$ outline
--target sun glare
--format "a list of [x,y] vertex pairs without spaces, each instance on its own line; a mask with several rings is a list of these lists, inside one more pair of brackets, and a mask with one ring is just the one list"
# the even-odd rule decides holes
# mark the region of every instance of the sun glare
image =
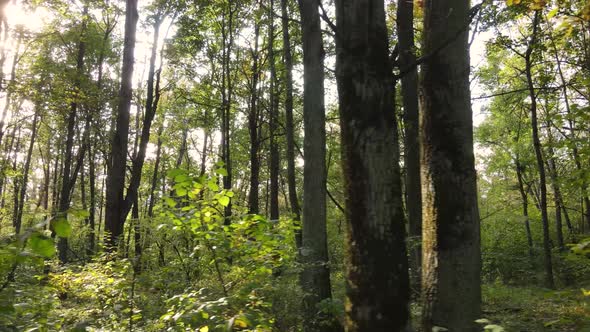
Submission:
[[34,12],[29,12],[24,10],[19,3],[15,3],[11,2],[5,9],[6,15],[8,22],[10,28],[14,27],[18,25],[21,25],[30,30],[34,32],[40,31],[49,15],[45,9],[41,8],[36,9]]

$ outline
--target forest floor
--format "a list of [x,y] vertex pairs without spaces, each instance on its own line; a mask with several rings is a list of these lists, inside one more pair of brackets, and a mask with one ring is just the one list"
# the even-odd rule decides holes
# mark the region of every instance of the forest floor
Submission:
[[552,331],[567,332],[571,331],[582,332],[590,332],[590,297],[582,291],[590,288],[590,286],[555,290],[550,290],[545,288],[508,286],[500,284],[489,284],[483,286],[484,317],[493,323],[502,326],[506,332],[529,332]]

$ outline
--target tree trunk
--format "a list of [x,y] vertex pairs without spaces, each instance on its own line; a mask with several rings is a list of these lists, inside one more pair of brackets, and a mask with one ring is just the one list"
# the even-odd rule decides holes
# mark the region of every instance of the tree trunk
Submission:
[[404,224],[397,124],[395,117],[394,84],[389,56],[387,31],[383,1],[349,0],[337,0],[336,13],[338,33],[337,43],[336,76],[338,86],[343,168],[346,192],[346,209],[348,245],[347,266],[348,283],[347,288],[346,331],[400,331],[406,329],[409,322],[408,302],[409,298],[408,266],[405,243],[406,234]]
[[[403,115],[405,133],[404,138],[404,162],[406,170],[405,182],[406,190],[406,202],[409,230],[410,243],[415,243],[410,256],[410,264],[412,275],[416,277],[416,284],[419,290],[421,280],[421,260],[422,212],[420,174],[419,124],[418,85],[418,78],[417,69],[415,68],[405,74],[401,79],[401,89],[403,105]],[[405,72],[405,68],[414,64],[416,60],[414,38],[413,13],[414,1],[403,0],[398,2],[397,17],[397,23],[400,71]]]
[[301,276],[301,284],[305,292],[303,299],[303,323],[304,331],[331,331],[338,328],[331,317],[324,315],[319,315],[317,306],[320,302],[331,299],[331,290],[326,223],[326,167],[325,163],[326,153],[325,113],[324,94],[324,52],[318,8],[318,2],[314,0],[301,0],[300,5],[302,24],[303,58],[304,70],[304,117],[304,191],[302,235],[302,246],[300,250],[300,255],[303,265],[303,270]]
[[532,134],[533,142],[539,175],[539,188],[540,190],[539,205],[541,211],[543,231],[544,262],[545,272],[545,286],[548,288],[555,288],[552,265],[551,249],[548,223],[547,200],[546,176],[541,144],[538,131],[537,102],[532,73],[532,61],[531,57],[537,42],[538,27],[541,13],[538,9],[535,13],[533,21],[533,30],[529,44],[525,54],[525,70],[529,94],[531,101],[530,109],[531,117]]
[[[87,22],[88,7],[85,5],[84,10],[84,14],[78,47],[76,73],[77,75],[74,88],[77,95],[71,103],[68,117],[66,122],[67,127],[66,141],[63,162],[63,169],[61,177],[62,181],[58,206],[56,217],[57,220],[65,220],[67,223],[67,212],[70,206],[71,192],[75,184],[76,176],[75,169],[72,169],[74,137],[76,130],[76,121],[79,103],[81,84],[81,77],[84,71],[84,60],[86,49],[86,45],[85,38]],[[60,262],[65,263],[68,261],[68,245],[67,238],[63,237],[59,237],[58,242],[58,254]],[[83,155],[82,149],[79,154]]]
[[134,62],[134,55],[136,28],[138,19],[137,4],[138,0],[126,0],[125,37],[124,43],[121,82],[117,107],[117,111],[116,126],[111,147],[110,167],[108,167],[106,197],[105,222],[105,230],[106,234],[105,243],[107,250],[112,251],[117,245],[119,238],[123,231],[124,222],[123,213],[125,204],[124,195],[128,140],[130,111],[130,107],[132,95],[132,81]]
[[[469,79],[470,64],[469,60],[468,37],[469,0],[450,0],[446,1],[428,0],[424,4],[424,41],[423,54],[432,55],[423,63],[421,83],[421,161],[423,237],[423,271],[422,278],[423,306],[423,329],[430,332],[436,325],[452,331],[478,331],[475,320],[481,317],[481,282],[480,229],[473,147],[473,131]],[[452,40],[447,47],[436,51],[446,40]]]
[[25,202],[25,198],[28,185],[28,179],[30,167],[31,166],[32,154],[37,134],[37,124],[40,116],[39,113],[40,111],[38,106],[35,111],[34,117],[31,126],[31,133],[29,145],[27,152],[25,163],[23,170],[23,177],[22,182],[20,188],[20,196],[17,217],[14,222],[15,230],[16,234],[19,234],[21,229],[22,219]]
[[269,11],[269,37],[268,48],[270,72],[270,87],[269,118],[270,160],[269,170],[270,178],[270,220],[279,220],[279,205],[278,201],[279,191],[279,155],[277,138],[278,120],[278,107],[275,84],[276,78],[276,72],[274,46],[274,0],[270,0]]
[[[299,224],[301,210],[297,194],[295,159],[295,132],[293,117],[293,63],[291,51],[291,47],[289,27],[288,0],[281,0],[282,27],[283,41],[283,54],[285,70],[284,72],[285,96],[285,122],[286,132],[287,152],[286,156],[287,160],[287,177],[289,200],[294,221]],[[301,231],[296,231],[295,236],[296,244],[297,248],[301,248]]]
[[525,228],[527,239],[530,260],[534,259],[533,246],[533,241],[530,226],[530,221],[528,211],[528,197],[527,192],[524,187],[523,172],[524,169],[517,156],[515,164],[518,182],[520,195],[521,195],[523,215]]
[[[567,118],[570,130],[570,134],[567,138],[572,142],[571,149],[572,154],[577,171],[579,172],[582,180],[582,184],[581,188],[583,201],[586,208],[582,207],[582,212],[585,216],[586,221],[590,227],[590,199],[588,196],[588,186],[585,175],[583,175],[584,171],[582,167],[581,160],[579,153],[578,147],[575,142],[576,141],[573,118],[568,95],[568,85],[561,67],[561,60],[559,56],[559,52],[554,41],[553,35],[551,35],[550,40],[553,48],[553,52],[559,75],[561,84]],[[571,224],[569,221],[569,217],[566,210],[564,209],[567,222],[571,232]]]
[[156,75],[155,65],[158,46],[159,31],[162,18],[157,16],[154,23],[154,35],[148,75],[147,90],[147,96],[145,106],[145,115],[142,123],[140,140],[139,141],[139,148],[133,160],[132,165],[131,176],[125,199],[125,203],[123,209],[121,219],[125,220],[133,205],[137,204],[137,200],[139,187],[148,144],[150,138],[151,126],[157,110],[160,98],[160,76],[161,68]]
[[248,202],[248,212],[251,214],[259,214],[259,196],[260,174],[260,159],[259,155],[260,143],[260,113],[258,103],[258,83],[260,74],[259,63],[259,43],[258,43],[260,27],[260,23],[257,21],[254,28],[254,41],[255,45],[252,54],[252,82],[250,88],[250,107],[248,115],[248,127],[250,139],[250,170]]
[[[234,31],[234,15],[237,9],[232,7],[235,5],[231,1],[227,4],[227,13],[224,9],[222,25],[222,87],[222,137],[221,141],[222,147],[222,157],[227,174],[223,179],[223,189],[230,190],[232,186],[232,169],[230,143],[230,122],[232,103],[233,89],[233,85],[230,66],[231,62],[231,52],[233,47]],[[231,222],[232,206],[231,202],[224,208],[224,224],[228,226]],[[229,22],[226,27],[226,17]]]

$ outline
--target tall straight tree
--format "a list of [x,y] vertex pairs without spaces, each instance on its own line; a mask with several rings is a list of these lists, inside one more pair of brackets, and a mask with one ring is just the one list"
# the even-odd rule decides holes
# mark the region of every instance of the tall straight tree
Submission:
[[302,247],[300,251],[301,257],[304,267],[301,277],[301,281],[305,294],[303,298],[304,309],[304,331],[329,331],[338,327],[324,321],[329,318],[318,316],[318,305],[322,300],[331,299],[331,290],[326,223],[326,141],[324,91],[324,52],[319,13],[317,0],[302,0],[299,2],[302,21],[303,59],[304,67],[304,104],[303,108],[304,126],[304,165]]
[[[480,276],[481,265],[479,217],[473,147],[473,131],[469,79],[470,65],[468,43],[468,27],[470,12],[469,0],[450,0],[446,1],[428,0],[424,2],[424,51],[427,56],[422,68],[420,125],[422,137],[421,154],[422,173],[423,261],[422,287],[423,301],[423,331],[431,331],[436,325],[452,331],[476,331],[474,320],[480,318],[481,295]],[[442,49],[441,43],[450,43]]]
[[124,198],[125,176],[126,169],[130,111],[130,107],[132,95],[132,80],[134,64],[134,55],[137,21],[138,21],[137,0],[126,0],[125,32],[121,83],[118,99],[117,108],[116,126],[111,145],[110,166],[107,173],[106,204],[105,217],[105,230],[108,234],[105,240],[106,247],[112,251],[117,244],[119,237],[122,233],[125,220],[123,218],[125,202]]
[[[396,24],[397,24],[400,72],[404,73],[401,79],[401,88],[403,107],[405,157],[404,162],[406,170],[405,182],[406,200],[406,207],[409,226],[409,235],[415,240],[421,240],[422,230],[421,199],[420,168],[419,132],[418,78],[417,70],[414,66],[416,59],[414,38],[413,13],[414,1],[410,0],[398,0]],[[418,286],[421,270],[421,246],[417,245],[411,253],[410,265],[412,269],[412,275],[416,276]]]
[[274,0],[270,0],[269,7],[269,31],[268,52],[270,71],[270,82],[269,121],[270,155],[269,171],[270,179],[270,220],[279,220],[279,204],[278,200],[279,192],[279,154],[277,138],[278,120],[278,105],[276,91],[276,71],[274,45],[275,36],[274,21]]
[[533,68],[532,56],[534,50],[537,46],[541,11],[537,10],[534,15],[532,23],[532,32],[528,46],[524,55],[525,65],[525,71],[530,100],[530,113],[532,132],[533,145],[537,163],[537,168],[539,175],[539,208],[541,213],[543,233],[543,246],[545,274],[545,286],[551,288],[555,288],[553,273],[550,238],[549,231],[549,224],[547,206],[547,202],[546,173],[541,143],[539,136],[537,108],[537,100],[532,73]]
[[[70,103],[70,107],[66,122],[67,132],[63,166],[62,181],[60,196],[57,213],[57,219],[67,220],[67,211],[70,207],[71,193],[75,185],[77,170],[73,167],[73,154],[74,138],[76,131],[76,120],[80,101],[78,99],[81,95],[81,77],[84,71],[84,61],[86,49],[85,33],[86,35],[88,8],[85,4],[81,28],[80,38],[78,44],[76,62],[76,69],[75,90],[77,97]],[[66,237],[59,237],[58,244],[59,258],[61,262],[67,262],[68,258],[67,254],[68,244]],[[80,146],[79,155],[83,159],[84,152],[84,148]]]
[[[289,196],[289,201],[294,219],[297,223],[300,219],[300,210],[299,201],[297,195],[297,191],[295,169],[295,154],[293,110],[293,78],[292,74],[293,66],[289,27],[288,4],[288,0],[281,0],[282,29],[283,41],[284,78],[285,90],[285,122],[286,134],[287,152],[286,156],[287,160],[287,177]],[[297,248],[301,247],[301,233],[297,232],[295,236]]]
[[337,30],[336,49],[336,77],[338,86],[343,167],[346,193],[346,212],[348,241],[346,331],[400,331],[407,328],[409,320],[408,304],[409,300],[409,284],[399,159],[399,152],[394,103],[394,83],[389,56],[384,6],[383,0],[337,0],[336,5]]

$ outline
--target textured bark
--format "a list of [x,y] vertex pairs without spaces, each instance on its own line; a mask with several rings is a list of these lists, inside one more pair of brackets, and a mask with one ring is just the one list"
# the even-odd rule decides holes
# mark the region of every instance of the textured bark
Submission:
[[539,135],[537,111],[537,101],[532,74],[532,55],[537,43],[538,28],[541,12],[537,10],[532,21],[533,29],[530,41],[525,54],[525,71],[529,93],[529,96],[531,100],[530,111],[533,143],[539,176],[539,206],[541,213],[543,232],[544,266],[545,270],[545,286],[551,289],[555,287],[553,274],[550,239],[549,232],[549,225],[547,207],[547,195],[545,167]]
[[105,243],[107,250],[114,250],[123,231],[124,222],[123,215],[125,202],[124,197],[125,176],[126,170],[130,109],[132,94],[132,81],[134,62],[134,55],[136,28],[138,19],[137,4],[138,0],[126,0],[125,34],[121,80],[121,85],[118,99],[116,125],[111,147],[110,166],[108,169],[106,189],[105,230],[107,234],[105,237]]
[[268,54],[270,65],[270,80],[269,125],[270,147],[270,161],[269,165],[270,185],[270,220],[279,220],[279,204],[278,200],[279,192],[279,154],[277,138],[278,120],[278,106],[275,83],[276,81],[276,68],[275,63],[274,40],[274,0],[270,0],[269,9],[269,17],[270,21],[269,26],[269,33]]
[[259,196],[260,174],[260,159],[259,155],[260,145],[260,115],[258,103],[258,85],[260,73],[259,64],[259,43],[258,43],[260,28],[260,22],[255,22],[254,32],[255,44],[252,54],[252,80],[250,88],[250,104],[248,116],[248,125],[250,140],[250,172],[248,200],[248,212],[252,214],[259,214]]
[[[288,0],[281,0],[282,27],[283,43],[283,56],[285,69],[284,72],[285,96],[285,122],[287,151],[286,155],[287,161],[287,172],[288,194],[289,201],[294,220],[297,224],[300,220],[300,216],[301,210],[297,194],[295,162],[295,139],[293,117],[293,77],[292,73],[293,67],[289,27],[288,4]],[[301,232],[296,230],[295,237],[297,248],[301,248]]]
[[[230,123],[233,93],[233,82],[231,74],[231,54],[234,42],[234,21],[238,6],[231,2],[227,2],[227,8],[223,11],[222,30],[222,86],[221,90],[222,96],[222,131],[221,135],[222,153],[222,158],[228,175],[223,177],[223,189],[230,190],[232,186],[232,168],[230,142]],[[225,219],[224,224],[228,225],[231,223],[232,207],[231,202],[224,208],[224,215]]]
[[408,265],[405,244],[405,234],[399,159],[399,152],[394,102],[394,83],[388,55],[387,34],[383,1],[353,0],[337,0],[336,11],[338,34],[337,42],[336,77],[338,86],[343,168],[346,192],[346,214],[348,231],[346,331],[400,331],[406,328],[409,321],[408,305],[409,295]]
[[326,152],[325,113],[324,96],[324,53],[318,8],[318,2],[314,0],[301,0],[300,5],[302,24],[303,58],[304,68],[304,105],[303,109],[304,125],[304,153],[305,159],[304,168],[302,245],[300,252],[303,268],[301,276],[301,284],[304,291],[303,302],[303,325],[304,331],[330,331],[335,328],[331,318],[324,315],[319,315],[317,306],[321,301],[331,299],[331,291],[326,224],[326,166],[325,162]]
[[[424,4],[424,45],[423,54],[433,54],[424,63],[422,69],[420,102],[421,150],[421,161],[423,237],[423,272],[422,276],[423,308],[423,331],[431,331],[436,325],[452,331],[478,331],[475,320],[481,317],[481,279],[480,230],[473,148],[473,131],[469,81],[470,66],[468,44],[468,32],[465,28],[469,18],[469,0],[451,0],[447,1],[427,0]],[[448,40],[452,40],[447,47],[439,49],[441,44]]]
[[[421,266],[421,248],[422,224],[420,170],[419,125],[418,82],[418,76],[417,69],[415,68],[406,73],[401,80],[401,89],[403,105],[404,135],[405,165],[406,171],[405,181],[406,193],[406,204],[410,238],[418,243],[411,253],[410,264],[412,275],[416,277],[416,285],[420,286]],[[414,39],[413,14],[414,1],[402,0],[398,2],[397,17],[398,44],[399,50],[399,64],[402,72],[407,67],[413,65],[416,60]]]

